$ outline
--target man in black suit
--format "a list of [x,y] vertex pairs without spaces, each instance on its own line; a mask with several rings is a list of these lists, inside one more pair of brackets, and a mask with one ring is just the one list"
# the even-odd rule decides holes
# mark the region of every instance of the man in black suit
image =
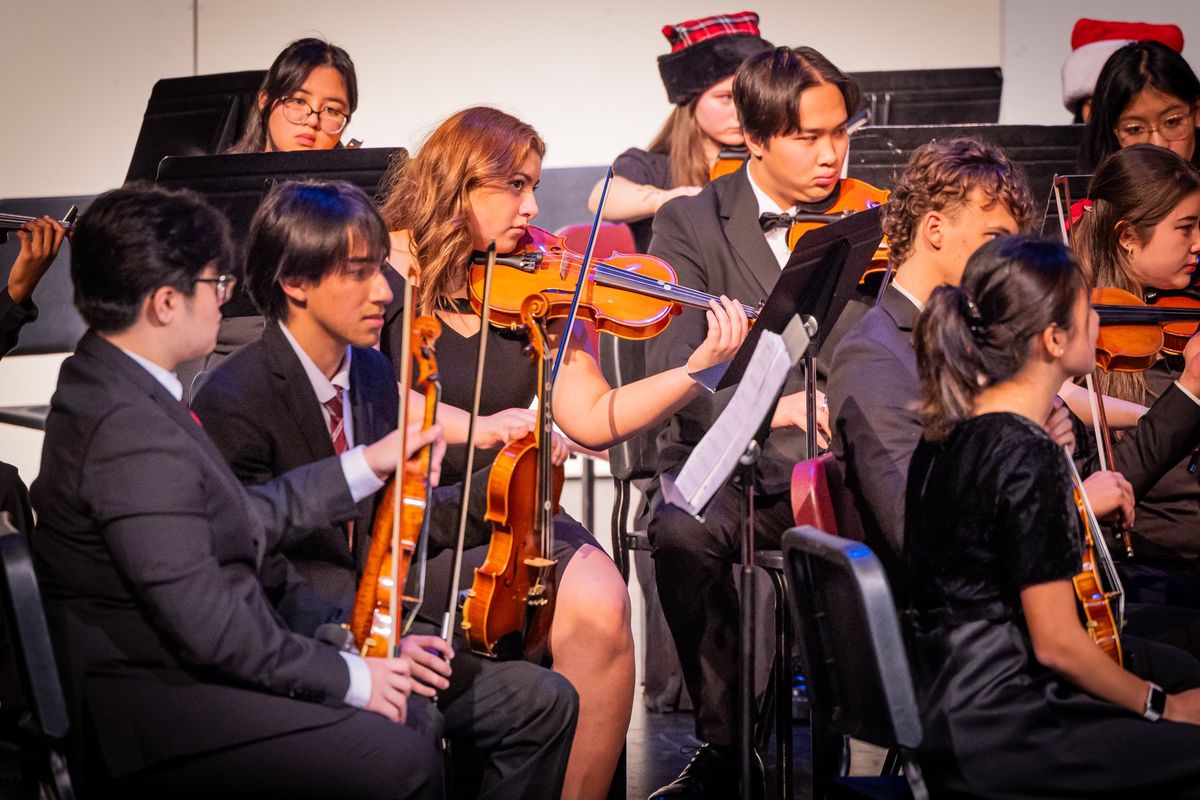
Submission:
[[[399,434],[312,465],[246,491],[180,400],[183,391],[174,369],[212,348],[220,319],[220,305],[233,286],[228,226],[220,214],[194,195],[131,188],[99,196],[80,221],[73,241],[72,272],[77,306],[90,329],[62,368],[49,415],[41,469],[32,491],[39,522],[32,543],[73,721],[75,773],[97,792],[119,796],[441,797],[441,766],[434,732],[405,725],[411,666],[406,658],[365,659],[285,629],[259,582],[263,558],[313,532],[352,518],[361,494],[351,460],[376,480],[396,469]],[[437,440],[437,429],[411,439],[414,447]]]
[[[858,107],[858,92],[854,82],[813,49],[783,47],[747,58],[735,76],[733,94],[750,155],[747,167],[711,183],[696,196],[674,199],[657,213],[650,252],[672,264],[682,285],[752,303],[769,295],[788,257],[789,215],[797,211],[822,212],[837,200],[840,171],[849,145],[846,128],[849,112]],[[738,557],[741,495],[728,485],[715,496],[701,523],[680,509],[659,504],[648,527],[663,610],[675,641],[686,685],[696,708],[696,736],[705,743],[678,780],[652,797],[732,797],[737,793],[737,698],[738,602],[729,565]],[[794,369],[788,378],[757,468],[756,530],[768,542],[776,543],[792,522],[789,491],[791,469],[805,452],[803,372]],[[676,472],[730,399],[733,390],[725,390],[690,403],[671,419],[658,438],[659,474]],[[679,366],[705,337],[704,313],[686,309],[662,334],[646,343],[647,367],[651,373]]]
[[[205,380],[192,405],[210,436],[243,483],[257,484],[334,453],[336,448],[379,440],[395,427],[398,413],[397,382],[389,360],[372,347],[379,341],[385,306],[393,299],[382,262],[390,247],[386,227],[366,194],[346,183],[284,183],[265,198],[249,229],[246,266],[249,294],[268,322],[260,339],[243,347]],[[435,634],[405,635],[400,650],[412,661],[415,693],[437,696],[449,739],[480,749],[487,761],[479,797],[558,798],[577,714],[577,695],[565,678],[530,663],[487,661],[468,652],[456,657],[449,644]],[[332,526],[284,551],[280,572],[293,567],[304,579],[305,592],[291,591],[278,607],[289,624],[303,633],[324,622],[348,622],[359,574],[369,549],[374,508],[370,499],[362,501],[351,525]]]

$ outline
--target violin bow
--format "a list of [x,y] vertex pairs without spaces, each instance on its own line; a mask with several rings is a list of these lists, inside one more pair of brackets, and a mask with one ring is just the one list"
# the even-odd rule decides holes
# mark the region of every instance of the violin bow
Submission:
[[613,170],[610,164],[603,183],[602,191],[585,250],[576,287],[574,291],[562,338],[558,347],[551,375],[551,386],[555,383],[559,369],[565,354],[577,316],[583,288],[586,284],[591,263],[594,247],[597,240],[608,191],[613,175]]
[[496,262],[496,244],[494,240],[488,245],[483,287],[479,345],[477,353],[476,370],[472,403],[467,430],[467,450],[452,572],[449,584],[447,603],[443,616],[440,632],[441,638],[447,642],[451,641],[458,607],[458,586],[461,576],[475,451],[474,436],[476,422],[478,418],[490,320],[490,301]]
[[412,323],[415,312],[413,305],[413,282],[414,276],[411,272],[405,276],[404,297],[404,310],[401,316],[401,340],[404,344],[398,379],[401,387],[398,406],[399,452],[391,512],[392,516],[391,535],[391,565],[390,574],[392,588],[389,599],[389,612],[391,624],[388,629],[388,656],[397,656],[403,612],[402,587],[400,579],[401,551],[400,533],[403,496],[403,477],[407,459],[408,429],[408,414],[412,381],[412,361],[409,344],[412,334]]

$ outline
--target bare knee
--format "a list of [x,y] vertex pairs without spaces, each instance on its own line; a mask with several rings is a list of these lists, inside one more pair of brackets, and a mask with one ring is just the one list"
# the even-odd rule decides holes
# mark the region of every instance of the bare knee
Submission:
[[[590,546],[584,546],[576,555],[567,567],[559,593],[556,624],[561,620],[568,627],[570,640],[610,658],[632,650],[631,613],[628,589],[612,561],[602,552]],[[560,640],[559,649],[570,644]]]

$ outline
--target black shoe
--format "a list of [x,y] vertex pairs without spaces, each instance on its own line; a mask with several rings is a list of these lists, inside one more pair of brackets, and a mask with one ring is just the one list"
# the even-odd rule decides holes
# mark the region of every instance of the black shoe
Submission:
[[[739,796],[739,760],[736,750],[719,749],[709,744],[703,744],[676,780],[652,793],[649,800],[736,800]],[[760,759],[755,753],[754,764],[755,797],[763,797],[763,767]]]

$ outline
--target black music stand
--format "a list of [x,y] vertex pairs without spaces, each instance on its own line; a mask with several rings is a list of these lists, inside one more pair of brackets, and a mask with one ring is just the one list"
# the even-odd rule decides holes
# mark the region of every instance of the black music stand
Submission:
[[962,137],[973,137],[1000,146],[1012,162],[1018,165],[1025,171],[1035,196],[1034,210],[1045,208],[1053,176],[1072,173],[1076,168],[1083,131],[1083,125],[1013,125],[961,124],[957,125],[929,125],[866,127],[857,132],[852,139],[847,160],[849,177],[860,179],[882,188],[891,189],[913,150],[927,142]]
[[[407,159],[407,150],[398,148],[344,148],[315,152],[296,152],[229,154],[213,156],[166,157],[159,166],[155,185],[176,189],[185,188],[197,192],[226,215],[231,224],[235,243],[240,251],[252,218],[267,191],[277,183],[292,180],[343,180],[357,185],[373,198],[379,193],[384,176],[392,159]],[[221,308],[224,317],[254,316],[258,313],[240,286],[236,295]]]
[[162,79],[156,82],[149,99],[125,181],[153,180],[160,162],[165,156],[208,155],[219,153],[235,142],[250,115],[257,107],[257,96],[266,75],[266,70],[247,71]]
[[870,110],[872,123],[878,125],[938,125],[998,122],[1003,79],[1000,67],[981,67],[977,68],[936,69],[860,72],[850,73],[859,85],[865,107]]
[[[823,341],[851,299],[858,295],[858,280],[870,264],[882,238],[881,207],[875,207],[806,233],[798,242],[748,335],[717,386],[721,390],[740,381],[764,329],[784,335],[789,324],[799,319],[810,341],[803,355],[807,403],[807,458],[816,457],[816,388],[815,359]],[[756,576],[754,572],[754,489],[758,455],[770,429],[771,410],[741,459],[739,471],[745,506],[742,529],[741,682],[741,760],[743,797],[749,798],[753,744],[754,655],[752,638],[755,627]]]

